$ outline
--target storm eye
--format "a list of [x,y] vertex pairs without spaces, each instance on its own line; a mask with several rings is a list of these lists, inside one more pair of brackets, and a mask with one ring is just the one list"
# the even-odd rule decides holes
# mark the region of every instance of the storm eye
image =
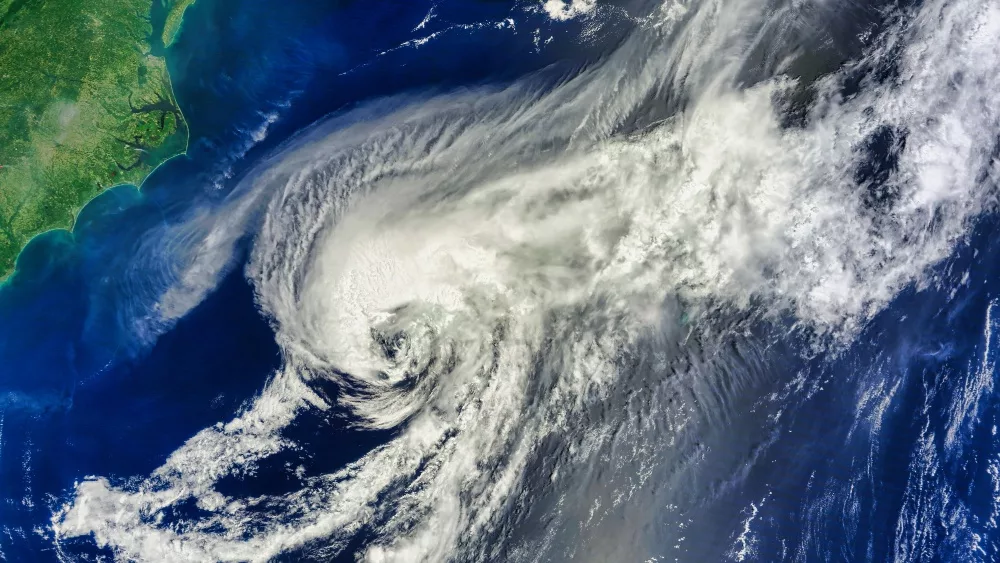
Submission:
[[389,361],[395,362],[404,354],[408,344],[407,334],[403,331],[395,331],[390,333],[386,333],[372,327],[371,334],[374,343],[380,353]]

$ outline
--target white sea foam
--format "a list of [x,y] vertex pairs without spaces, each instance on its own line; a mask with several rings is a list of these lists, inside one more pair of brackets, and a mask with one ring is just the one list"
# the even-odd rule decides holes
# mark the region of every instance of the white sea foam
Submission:
[[[823,340],[846,339],[908,284],[920,283],[928,267],[947,256],[991,198],[992,153],[1000,115],[1000,9],[987,1],[931,2],[893,29],[868,58],[884,62],[900,45],[899,78],[842,98],[836,75],[822,80],[807,126],[783,129],[775,103],[797,86],[780,77],[738,89],[736,76],[764,18],[793,18],[795,8],[775,11],[761,2],[712,1],[663,11],[686,20],[665,20],[625,42],[612,56],[550,92],[540,93],[527,81],[502,89],[387,103],[368,121],[350,116],[316,127],[269,161],[265,172],[246,181],[246,202],[267,201],[248,272],[262,307],[274,321],[286,363],[248,409],[228,423],[200,431],[148,478],[120,483],[97,477],[82,481],[51,522],[58,539],[86,535],[130,560],[259,561],[321,541],[324,555],[336,554],[361,528],[370,528],[369,561],[491,560],[504,511],[519,503],[528,469],[542,443],[575,434],[582,411],[614,394],[624,356],[668,314],[695,319],[713,307],[789,316]],[[350,412],[359,427],[398,429],[394,438],[335,473],[305,477],[291,494],[248,498],[225,496],[216,487],[222,477],[252,473],[254,466],[290,445],[282,433],[302,412],[335,408]],[[868,138],[887,127],[907,134],[896,171],[886,183],[896,197],[880,209],[863,204],[868,189],[854,177]],[[676,115],[640,132],[616,134],[637,107],[665,85],[687,101]],[[612,424],[587,429],[564,463],[594,455],[614,434]],[[196,253],[191,278],[183,288],[217,279],[219,257],[207,251]],[[257,204],[245,203],[233,224],[220,217],[219,245],[206,238],[205,249],[227,248]],[[314,387],[327,380],[342,392],[333,406]],[[169,518],[172,509],[195,501],[201,514]]]

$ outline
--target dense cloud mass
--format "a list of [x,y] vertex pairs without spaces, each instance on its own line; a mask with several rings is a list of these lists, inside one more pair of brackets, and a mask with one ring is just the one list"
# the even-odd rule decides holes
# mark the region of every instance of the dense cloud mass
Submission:
[[[253,234],[253,254],[246,272],[277,332],[284,364],[250,406],[230,421],[198,432],[151,475],[117,483],[97,476],[82,482],[51,522],[60,540],[92,533],[97,542],[135,560],[262,561],[286,552],[321,558],[341,553],[363,532],[366,561],[531,561],[586,536],[578,548],[608,557],[649,555],[641,533],[619,553],[599,544],[600,514],[626,503],[638,514],[644,503],[672,504],[670,490],[648,494],[650,475],[668,474],[693,452],[693,429],[710,427],[738,386],[718,375],[752,371],[762,347],[748,325],[784,326],[809,337],[817,349],[841,346],[905,287],[928,282],[927,269],[949,255],[976,217],[992,206],[995,141],[1000,105],[1000,8],[984,0],[929,0],[917,8],[887,12],[847,61],[822,61],[806,38],[828,23],[826,3],[704,0],[655,5],[611,55],[551,87],[534,75],[501,87],[384,100],[319,123],[292,140],[250,175],[221,210],[203,213],[179,228],[196,244],[175,284],[161,298],[162,322],[181,316],[215,285],[237,237]],[[391,430],[388,441],[332,473],[290,466],[294,489],[250,497],[227,495],[218,484],[233,476],[251,479],[257,467],[297,447],[288,426],[318,412],[350,416],[358,430]],[[618,468],[607,477],[610,502],[569,494],[576,471],[599,461]],[[601,2],[549,0],[542,8],[555,19],[601,17]],[[523,532],[534,505],[551,512],[552,533],[537,537]],[[638,373],[652,390],[639,406],[623,390]],[[878,148],[893,165],[873,170],[870,152]]]

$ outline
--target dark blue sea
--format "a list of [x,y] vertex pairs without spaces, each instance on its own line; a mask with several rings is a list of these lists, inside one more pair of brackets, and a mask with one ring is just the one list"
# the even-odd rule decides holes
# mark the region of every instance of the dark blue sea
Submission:
[[[449,96],[478,96],[523,84],[541,97],[601,68],[661,9],[648,2],[596,0],[595,10],[561,20],[544,12],[541,1],[273,1],[199,0],[188,10],[178,42],[165,50],[176,96],[191,129],[188,153],[164,163],[141,187],[119,186],[100,195],[81,212],[73,232],[49,232],[31,241],[0,294],[0,557],[5,561],[221,560],[220,551],[143,551],[114,534],[61,534],[55,529],[81,482],[102,477],[116,490],[135,491],[195,434],[249,412],[290,363],[290,347],[278,336],[290,322],[273,311],[251,265],[263,217],[240,233],[217,280],[196,304],[177,318],[163,318],[157,302],[184,275],[185,239],[159,241],[151,236],[223,208],[269,161],[318,130],[329,136],[369,119],[363,110],[374,100],[390,98],[393,110],[377,111],[371,122],[408,116],[408,100],[444,99],[447,108],[463,108]],[[888,292],[886,304],[871,307],[845,337],[827,337],[797,317],[794,308],[767,315],[766,297],[752,296],[748,306],[721,306],[703,322],[736,328],[707,330],[702,341],[649,338],[615,360],[624,375],[580,414],[575,427],[625,416],[643,429],[641,453],[627,454],[632,422],[613,423],[604,452],[554,475],[575,456],[584,438],[547,435],[537,441],[510,498],[495,501],[493,519],[439,551],[373,551],[372,545],[395,546],[420,519],[400,524],[376,505],[426,501],[420,492],[436,487],[435,454],[363,503],[372,511],[354,527],[266,553],[276,560],[488,560],[781,561],[1000,561],[1000,402],[995,388],[1000,318],[998,218],[987,204],[965,222],[944,256]],[[220,524],[190,524],[217,509],[194,500],[136,518],[202,549],[213,533],[240,542],[300,517],[301,507],[274,501],[349,467],[404,438],[415,414],[390,424],[364,424],[338,402],[355,388],[338,380],[315,391],[333,406],[302,412],[281,431],[289,447],[215,484],[226,499],[264,499],[254,509],[270,514],[264,523],[250,522],[236,539]],[[762,31],[780,37],[745,67],[736,91],[787,70],[806,84],[864,57],[867,41],[919,6],[824,4],[826,29]],[[608,138],[632,138],[671,119],[695,103],[665,78],[607,130]],[[705,418],[682,430],[656,420],[664,382],[682,387],[669,401],[694,403]],[[874,65],[857,64],[856,90],[911,77]],[[602,499],[589,515],[609,510],[590,533],[590,519],[560,513],[574,494]],[[595,492],[624,472],[642,476],[639,494]],[[894,173],[892,150],[869,146],[870,176]],[[501,458],[520,452],[512,440],[476,469],[506,479]],[[540,359],[525,394],[559,387]],[[773,64],[778,52],[815,54],[798,67]],[[687,377],[701,369],[725,375],[704,390]],[[654,378],[654,351],[683,358]],[[553,330],[538,354],[583,333]],[[897,217],[892,204],[875,197],[865,212]],[[491,489],[472,486],[456,497],[485,513],[473,499]],[[629,89],[609,84],[598,104],[611,104]],[[512,161],[510,172],[545,155],[546,148]],[[164,478],[150,481],[149,494],[175,486]],[[793,104],[782,110],[793,130],[800,110]],[[662,69],[664,78],[684,66],[672,58]],[[580,536],[603,548],[571,548]],[[953,88],[987,88],[956,77]],[[327,507],[349,501],[332,494],[322,497]],[[760,13],[773,15],[788,7],[775,3]],[[494,541],[493,552],[471,545]],[[692,297],[676,297],[693,312]],[[451,525],[428,516],[431,527]],[[699,3],[680,3],[694,14]]]

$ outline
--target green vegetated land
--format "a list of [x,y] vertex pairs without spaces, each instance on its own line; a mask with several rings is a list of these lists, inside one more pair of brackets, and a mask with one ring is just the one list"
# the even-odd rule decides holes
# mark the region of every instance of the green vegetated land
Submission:
[[179,34],[183,20],[184,14],[188,7],[194,4],[196,0],[164,0],[167,7],[167,14],[162,36],[162,41],[165,46],[169,46],[173,44]]
[[107,187],[125,183],[139,185],[158,164],[187,150],[188,128],[175,100],[164,59],[150,53],[150,0],[0,0],[0,213],[0,279],[11,274],[18,254],[31,237],[54,228],[70,229],[80,208]]

